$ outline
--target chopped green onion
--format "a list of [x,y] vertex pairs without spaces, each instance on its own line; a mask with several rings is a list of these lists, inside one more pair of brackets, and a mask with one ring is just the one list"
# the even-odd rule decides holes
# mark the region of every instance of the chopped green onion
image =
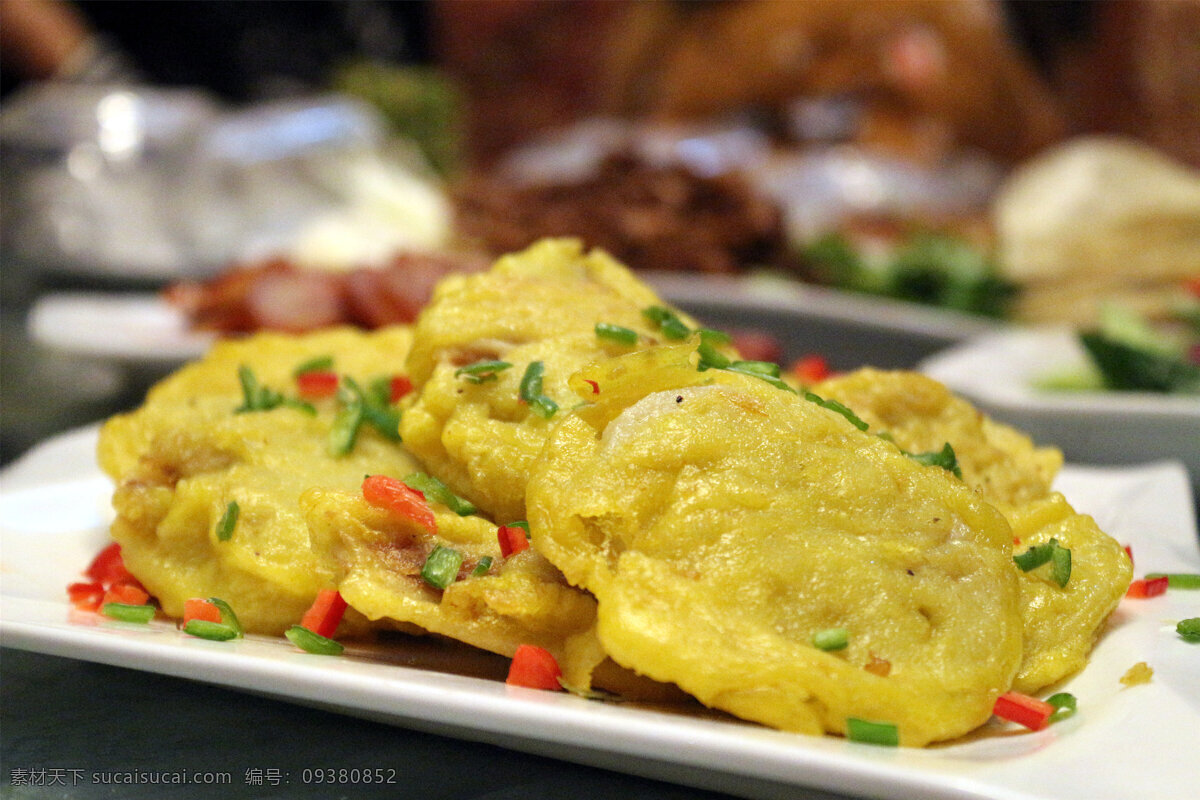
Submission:
[[305,361],[295,367],[292,374],[296,377],[309,372],[323,371],[327,371],[332,369],[334,362],[333,355],[321,355]]
[[152,605],[139,605],[115,602],[103,603],[100,610],[102,614],[115,620],[132,623],[146,624],[155,616],[156,608]]
[[361,400],[355,400],[339,409],[335,417],[329,433],[327,448],[330,455],[336,457],[345,455],[353,449],[360,429],[364,419],[364,406]]
[[702,340],[696,349],[699,356],[698,370],[705,371],[709,369],[724,369],[729,368],[734,361],[719,351],[713,343]]
[[1176,626],[1176,631],[1185,641],[1195,643],[1200,642],[1200,617],[1181,620]]
[[478,509],[470,502],[458,496],[453,492],[441,480],[422,472],[415,472],[404,478],[403,483],[420,492],[428,499],[443,504],[459,516],[466,516],[476,513]]
[[962,471],[957,461],[956,454],[949,442],[945,442],[942,450],[916,454],[905,451],[905,455],[921,464],[928,466],[938,466],[950,472],[960,479],[962,478]]
[[439,545],[430,552],[421,570],[421,577],[430,585],[439,589],[445,589],[456,580],[458,572],[462,564],[463,556],[456,550]]
[[496,373],[512,367],[511,363],[500,360],[482,360],[456,369],[454,373],[455,378],[461,376],[470,382],[477,384],[496,379]]
[[1059,586],[1065,586],[1071,574],[1071,554],[1070,550],[1061,546],[1056,538],[1051,538],[1047,543],[1031,546],[1023,553],[1013,557],[1014,562],[1023,572],[1028,572],[1049,562],[1053,562],[1052,571],[1052,577]]
[[1052,565],[1052,579],[1061,587],[1065,587],[1070,578],[1072,567],[1072,555],[1070,549],[1059,546],[1052,551],[1051,559]]
[[539,416],[545,419],[548,419],[554,416],[558,409],[557,403],[549,397],[543,395],[539,396],[529,403],[530,408]]
[[621,344],[631,346],[636,344],[638,340],[638,333],[634,330],[610,323],[598,322],[594,327],[595,335],[600,338],[605,339]]
[[733,338],[731,335],[723,331],[707,328],[702,328],[698,330],[702,340],[715,344],[732,344]]
[[524,530],[528,539],[531,534],[530,526],[527,520],[519,520],[507,523],[507,527],[518,527]]
[[741,372],[777,378],[781,376],[781,369],[779,365],[774,362],[746,360],[739,360],[730,363],[730,369]]
[[319,655],[340,655],[344,650],[344,646],[334,640],[327,638],[299,625],[293,625],[285,632],[285,636],[295,645],[306,652]]
[[898,726],[890,723],[876,722],[850,717],[847,720],[847,736],[851,741],[888,746],[899,746]]
[[848,645],[848,630],[845,628],[830,628],[817,631],[812,635],[812,643],[814,647],[824,651],[831,651],[845,649]]
[[238,631],[226,624],[197,619],[192,619],[184,626],[184,632],[195,637],[216,641],[227,641],[238,637]]
[[478,576],[485,575],[491,567],[493,563],[493,556],[483,556],[478,562],[471,574],[474,576]]
[[660,306],[651,306],[642,311],[643,316],[650,321],[657,325],[666,338],[676,340],[686,339],[691,333],[691,329],[680,319],[676,313],[667,308]]
[[[399,411],[390,404],[390,386],[382,386],[378,380],[366,391],[352,378],[346,376],[338,390],[338,396],[346,408],[359,408],[348,413],[348,417],[361,413],[361,419],[356,423],[359,427],[364,423],[369,424],[385,437],[393,441],[400,441],[399,427],[400,419]],[[335,452],[331,439],[331,451],[335,455],[341,455],[353,448],[357,436],[358,428],[353,428],[353,434],[345,452]],[[343,442],[338,434],[338,447],[343,446]],[[335,417],[335,428],[338,423]]]
[[1057,543],[1054,538],[1049,542],[1039,545],[1030,546],[1024,553],[1014,556],[1013,560],[1022,571],[1028,572],[1050,561],[1053,550]]
[[520,396],[536,414],[546,419],[552,417],[558,409],[557,403],[542,393],[544,369],[544,363],[540,361],[534,361],[529,363],[520,382],[519,391]]
[[390,408],[392,404],[391,400],[393,375],[382,375],[373,379],[369,384],[364,396],[370,405],[382,408]]
[[1069,717],[1075,714],[1077,709],[1077,700],[1074,695],[1066,692],[1061,692],[1050,696],[1045,700],[1056,709],[1049,719],[1050,722],[1056,722]]
[[243,401],[242,405],[235,409],[235,413],[270,410],[278,406],[284,401],[281,394],[259,383],[255,374],[251,368],[242,364],[238,369],[238,376],[242,391]]
[[236,501],[230,501],[227,505],[216,525],[215,532],[218,541],[227,541],[232,538],[238,519],[240,512],[240,507]]
[[211,597],[207,600],[218,608],[221,616],[221,623],[233,629],[238,637],[243,636],[243,628],[237,616],[230,605],[222,599],[215,597]]
[[860,418],[851,410],[841,403],[835,400],[823,398],[811,392],[804,392],[804,398],[822,407],[840,414],[861,431],[866,431],[869,427],[867,423]]
[[247,365],[241,365],[238,370],[239,381],[242,389],[243,399],[242,405],[236,408],[234,413],[271,410],[281,406],[288,406],[313,415],[317,413],[313,405],[305,401],[293,398],[288,398],[276,391],[259,383],[253,371]]
[[1165,577],[1168,579],[1168,588],[1173,589],[1200,589],[1200,574],[1176,573],[1151,573],[1144,576],[1147,580]]

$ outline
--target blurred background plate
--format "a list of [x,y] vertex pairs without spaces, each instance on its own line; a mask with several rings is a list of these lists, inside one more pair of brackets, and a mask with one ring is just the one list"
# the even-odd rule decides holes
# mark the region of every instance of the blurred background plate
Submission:
[[202,355],[215,339],[215,335],[190,329],[184,315],[154,294],[111,294],[92,292],[72,292],[46,295],[36,302],[29,313],[27,324],[30,337],[35,343],[64,353],[169,368]]
[[1200,492],[1200,398],[1135,392],[1079,392],[1038,389],[1038,383],[1050,375],[1084,367],[1085,357],[1073,332],[1065,329],[1004,329],[977,337],[923,360],[919,369],[969,399],[996,419],[1018,426],[1039,442],[1060,447],[1070,462],[1128,464],[1167,457],[1185,463],[1195,491]]
[[750,331],[767,333],[777,340],[782,349],[781,364],[808,354],[820,354],[838,371],[869,365],[881,368],[912,368],[920,361],[945,348],[962,343],[985,332],[1002,329],[999,322],[961,313],[800,283],[789,279],[754,275],[746,277],[643,273],[643,277],[666,299],[694,315],[706,325],[731,332]]

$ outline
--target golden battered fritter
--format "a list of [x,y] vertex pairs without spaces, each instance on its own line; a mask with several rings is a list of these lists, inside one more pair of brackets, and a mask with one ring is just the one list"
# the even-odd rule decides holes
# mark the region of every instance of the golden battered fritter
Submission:
[[1041,570],[1021,574],[1025,639],[1023,663],[1013,685],[1019,691],[1032,692],[1056,682],[1082,668],[1105,623],[1122,598],[1132,576],[1132,566],[1123,549],[1088,516],[1079,514],[1050,486],[1063,461],[1057,448],[1037,447],[1024,433],[992,420],[934,380],[916,373],[862,369],[814,386],[814,392],[850,406],[874,431],[885,432],[902,448],[910,452],[933,452],[949,441],[955,452],[966,483],[976,488],[1008,518],[1014,530],[1013,555],[1054,538],[1073,555],[1070,579],[1064,588],[1051,583]]
[[[918,464],[882,438],[860,431],[845,416],[757,378],[720,371],[698,372],[686,346],[639,353],[582,371],[581,378],[599,386],[593,403],[558,422],[534,468],[526,493],[534,545],[572,581],[597,596],[600,640],[614,661],[658,680],[674,682],[707,705],[786,730],[843,733],[850,717],[896,724],[903,744],[920,745],[961,735],[988,720],[995,698],[1008,688],[1020,662],[1022,632],[1017,574],[1011,560],[1011,529],[1000,513],[944,468]],[[814,633],[840,627],[849,633],[846,648],[828,652],[813,646]]]
[[[416,325],[407,369],[418,392],[415,402],[405,410],[400,431],[409,450],[450,487],[502,522],[524,518],[524,489],[528,471],[557,419],[540,417],[520,397],[520,384],[530,362],[542,362],[544,369],[542,392],[560,407],[559,415],[578,400],[567,387],[568,376],[594,361],[664,340],[663,332],[641,312],[663,302],[623,266],[601,251],[585,252],[577,239],[545,240],[524,251],[501,258],[486,274],[451,277],[441,283]],[[494,379],[474,383],[456,370],[482,360],[503,360],[512,366],[496,373]],[[616,325],[637,333],[638,342],[631,346],[596,335],[596,323]]]
[[[249,366],[260,385],[295,396],[294,368],[315,357],[332,356],[335,369],[367,383],[372,377],[400,372],[410,341],[410,330],[392,327],[369,335],[344,328],[300,337],[271,334],[218,343],[206,357],[179,370],[152,389],[141,409],[109,419],[101,431],[98,456],[101,466],[115,482],[113,538],[121,544],[125,563],[171,616],[180,617],[187,598],[217,596],[230,602],[248,631],[277,634],[298,621],[319,590],[334,586],[334,562],[313,549],[298,499],[312,487],[354,490],[369,471],[405,475],[419,468],[401,447],[372,430],[363,429],[352,452],[339,458],[329,454],[328,441],[337,401],[330,399],[315,402],[315,415],[287,404],[265,411],[235,412],[244,399],[237,370]],[[229,540],[219,541],[215,526],[231,501],[241,509]]]
[[[560,572],[536,552],[530,549],[502,558],[495,524],[479,516],[461,516],[434,505],[437,533],[430,533],[412,520],[368,504],[361,494],[314,489],[302,496],[301,505],[317,552],[326,553],[336,562],[336,583],[345,602],[369,619],[413,625],[501,655],[511,656],[520,644],[534,644],[550,650],[558,658],[567,680],[586,685],[587,676],[602,657],[585,652],[595,620],[595,602],[591,596],[568,585]],[[464,558],[457,579],[442,591],[421,578],[422,568],[431,551],[438,546],[452,548]],[[580,648],[569,647],[571,637],[580,637]]]

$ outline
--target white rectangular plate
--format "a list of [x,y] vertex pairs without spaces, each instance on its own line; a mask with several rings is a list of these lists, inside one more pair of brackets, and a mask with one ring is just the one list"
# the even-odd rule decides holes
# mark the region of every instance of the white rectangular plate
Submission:
[[[110,486],[94,465],[94,427],[49,441],[0,474],[0,638],[8,646],[190,678],[396,724],[745,796],[786,797],[805,787],[860,797],[896,799],[1123,800],[1149,791],[1156,800],[1195,798],[1195,757],[1200,745],[1200,645],[1184,643],[1173,630],[1178,619],[1200,616],[1200,592],[1174,591],[1152,600],[1124,600],[1087,669],[1060,688],[1078,697],[1079,714],[1038,733],[1021,733],[994,723],[965,741],[922,750],[861,745],[836,738],[793,735],[738,722],[586,700],[569,695],[508,688],[500,682],[399,666],[365,654],[334,658],[303,654],[284,640],[257,636],[225,644],[186,637],[165,621],[140,627],[73,613],[64,590],[107,540]],[[1066,468],[1058,485],[1078,509],[1094,515],[1105,529],[1134,549],[1138,571],[1200,571],[1200,553],[1187,478],[1177,463],[1159,463],[1127,468]],[[1155,670],[1151,683],[1125,688],[1119,679],[1134,663],[1145,661]]]

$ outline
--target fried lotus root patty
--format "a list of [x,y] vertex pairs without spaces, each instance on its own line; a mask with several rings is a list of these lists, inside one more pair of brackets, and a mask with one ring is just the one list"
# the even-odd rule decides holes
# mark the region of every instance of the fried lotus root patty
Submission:
[[[317,551],[327,554],[336,564],[337,587],[348,604],[371,620],[411,626],[510,657],[523,642],[543,647],[556,654],[568,683],[585,679],[601,657],[588,646],[595,619],[595,602],[589,594],[568,585],[559,570],[531,548],[503,558],[498,545],[496,524],[477,516],[459,516],[433,503],[437,531],[430,531],[407,517],[371,505],[358,493],[313,490],[305,494],[301,503]],[[443,591],[422,578],[422,567],[435,547],[451,548],[463,558],[455,579]]]
[[[1017,574],[1011,559],[1011,530],[1003,517],[948,471],[908,459],[891,443],[859,430],[841,414],[756,378],[715,370],[697,372],[689,347],[641,352],[592,367],[573,380],[577,387],[598,386],[593,402],[559,422],[538,460],[528,486],[527,503],[535,548],[598,600],[599,639],[614,661],[657,680],[674,682],[705,704],[769,726],[809,733],[845,733],[847,717],[896,723],[902,744],[920,745],[961,735],[988,720],[995,698],[1008,688],[1020,662],[1022,634]],[[846,628],[849,646],[829,653],[812,645],[815,632]]]
[[[249,632],[278,635],[299,620],[320,589],[333,586],[334,563],[311,547],[309,533],[298,500],[312,487],[353,489],[369,471],[405,474],[418,468],[404,449],[372,430],[363,429],[352,452],[339,458],[329,454],[328,440],[338,404],[334,398],[314,401],[315,414],[284,404],[270,410],[237,412],[243,401],[238,367],[250,367],[259,384],[295,398],[294,368],[316,357],[332,356],[334,368],[363,382],[400,371],[410,340],[407,328],[391,328],[368,334],[345,328],[301,336],[266,334],[217,344],[205,357],[178,370],[154,387],[138,410],[111,418],[100,431],[98,462],[115,483],[112,537],[121,544],[126,565],[158,600],[166,614],[181,618],[187,598],[217,596],[230,603]],[[239,504],[237,523],[226,541],[217,537],[216,525],[231,502]],[[363,618],[349,614],[343,631],[365,626]]]
[[[544,370],[540,392],[565,409],[578,401],[567,385],[569,376],[589,363],[663,340],[663,332],[641,312],[663,302],[627,269],[601,250],[585,251],[576,239],[550,239],[498,260],[487,273],[446,278],[417,322],[408,369],[416,390],[415,399],[402,415],[401,432],[406,445],[435,475],[501,523],[523,518],[526,475],[556,419],[542,417],[521,399],[520,385],[530,363],[541,362]],[[501,360],[512,365],[484,377],[455,374],[460,368],[487,360]],[[632,345],[596,335],[597,322],[619,326],[638,334]]]
[[1054,538],[1073,553],[1071,576],[1065,587],[1052,583],[1044,568],[1021,574],[1025,639],[1023,662],[1013,688],[1030,693],[1054,683],[1082,668],[1106,621],[1124,595],[1132,575],[1132,567],[1122,547],[1098,527],[1092,517],[1078,513],[1050,485],[1063,460],[1059,450],[1036,446],[1024,433],[992,420],[938,382],[916,373],[864,369],[820,383],[813,391],[851,407],[874,431],[887,432],[898,446],[910,452],[933,452],[947,442],[953,446],[965,482],[979,489],[987,500],[1003,512],[1014,529],[1013,555]]

